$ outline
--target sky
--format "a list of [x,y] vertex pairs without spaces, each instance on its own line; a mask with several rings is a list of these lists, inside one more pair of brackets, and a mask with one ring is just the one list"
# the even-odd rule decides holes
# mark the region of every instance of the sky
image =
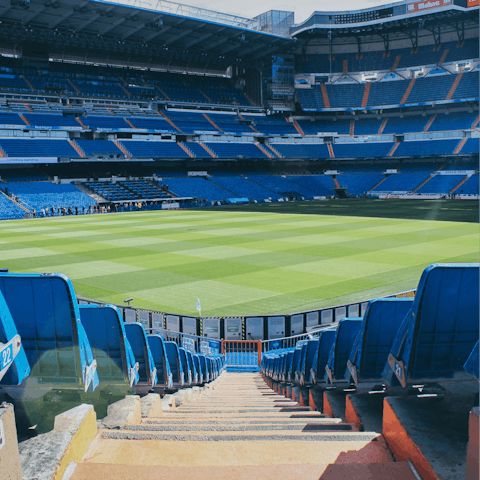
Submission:
[[314,11],[326,11],[339,10],[343,11],[363,9],[394,2],[394,0],[385,1],[377,0],[335,0],[335,2],[327,0],[319,0],[315,2],[308,0],[264,0],[260,1],[256,0],[172,0],[174,2],[221,12],[251,18],[270,10],[279,10],[294,11],[295,15],[295,23],[300,23],[307,19]]

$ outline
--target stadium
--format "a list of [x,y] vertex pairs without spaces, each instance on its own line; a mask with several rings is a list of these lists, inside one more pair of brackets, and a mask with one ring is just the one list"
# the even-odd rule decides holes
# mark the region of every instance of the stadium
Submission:
[[273,10],[251,18],[165,1],[117,0],[0,0],[0,479],[172,478],[276,479],[284,475],[305,479],[477,479],[479,475],[478,437],[479,323],[479,11],[478,0],[405,1],[352,11],[316,11],[298,24],[292,11]]

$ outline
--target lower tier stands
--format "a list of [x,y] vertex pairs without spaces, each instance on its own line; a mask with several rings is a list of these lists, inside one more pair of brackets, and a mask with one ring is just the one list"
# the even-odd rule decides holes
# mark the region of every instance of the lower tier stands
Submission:
[[388,176],[384,181],[373,190],[375,192],[400,192],[404,193],[413,191],[417,187],[428,178],[428,174],[422,173],[403,173],[401,174],[392,174]]
[[96,204],[95,200],[75,186],[71,184],[57,184],[50,182],[13,182],[7,184],[10,193],[12,193],[25,203],[30,210],[34,209],[38,212],[46,208],[57,207],[76,207],[81,208]]
[[465,177],[465,175],[436,175],[430,179],[427,183],[420,188],[417,193],[422,194],[447,194],[457,186]]
[[336,177],[338,182],[341,187],[347,187],[349,195],[363,195],[368,191],[373,189],[385,176],[381,174],[376,174],[364,175],[360,174],[356,175],[348,175],[343,174]]
[[[10,219],[23,218],[26,212],[21,208],[2,194],[0,194],[0,218],[5,219]],[[0,189],[4,189],[4,185],[0,183]]]
[[106,200],[111,202],[126,200],[139,200],[159,198],[165,198],[169,197],[167,193],[157,186],[142,180],[132,180],[130,181],[121,181],[113,183],[105,181],[89,182],[85,183],[85,186],[94,193],[102,197]]
[[479,195],[479,174],[475,174],[470,177],[461,185],[456,189],[455,193],[459,194],[470,195]]
[[254,182],[243,176],[222,176],[214,176],[211,181],[232,193],[229,197],[245,198],[260,201],[270,198],[276,200],[280,197],[275,193]]
[[211,201],[220,201],[234,196],[233,193],[215,184],[204,178],[198,177],[162,177],[162,182],[168,186],[168,190],[179,197],[193,197],[201,199],[205,198]]

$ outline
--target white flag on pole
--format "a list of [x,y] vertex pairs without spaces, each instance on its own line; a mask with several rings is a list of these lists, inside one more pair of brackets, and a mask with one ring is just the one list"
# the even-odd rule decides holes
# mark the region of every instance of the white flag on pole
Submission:
[[197,309],[199,313],[199,316],[201,316],[201,309],[200,300],[201,299],[197,298],[196,310]]

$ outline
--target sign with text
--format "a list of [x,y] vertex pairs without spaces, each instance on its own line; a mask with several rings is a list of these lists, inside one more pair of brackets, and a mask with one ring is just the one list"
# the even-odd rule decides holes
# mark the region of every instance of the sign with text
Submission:
[[433,8],[437,8],[449,5],[452,5],[453,1],[451,0],[428,0],[426,1],[414,3],[407,5],[407,13],[411,13],[425,10]]

